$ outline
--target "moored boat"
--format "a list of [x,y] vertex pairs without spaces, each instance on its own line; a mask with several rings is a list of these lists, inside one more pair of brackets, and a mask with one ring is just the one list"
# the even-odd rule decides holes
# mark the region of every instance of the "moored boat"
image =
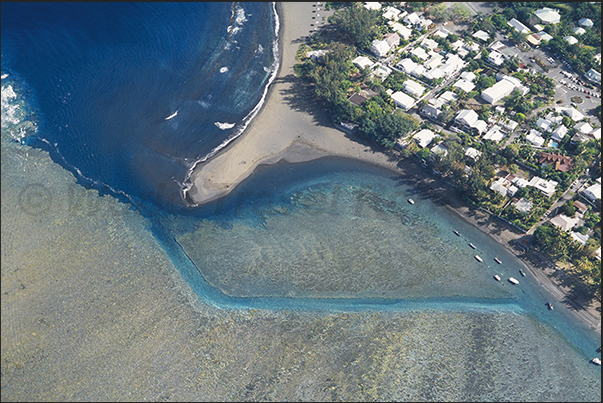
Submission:
[[601,360],[597,357],[594,358],[590,361],[595,364],[600,366],[601,364]]
[[501,281],[501,277],[497,274],[496,273],[493,277],[498,281]]
[[408,201],[410,204],[415,204],[415,201],[411,198],[409,198]]
[[519,270],[521,275],[525,277],[526,275],[524,271],[520,269],[521,270]]
[[497,257],[494,258],[494,259],[498,264],[502,264],[502,261]]
[[454,229],[454,233],[458,236],[460,236],[460,235],[459,231],[455,230]]
[[519,284],[519,281],[514,278],[515,277],[511,277],[507,280],[511,283],[516,285]]
[[554,310],[553,306],[551,302],[547,302],[546,306],[547,305],[549,309],[550,310]]
[[474,257],[477,261],[482,262],[483,262],[483,260],[479,255],[475,255]]
[[474,244],[470,243],[469,242],[469,246],[473,249],[476,249],[476,246]]

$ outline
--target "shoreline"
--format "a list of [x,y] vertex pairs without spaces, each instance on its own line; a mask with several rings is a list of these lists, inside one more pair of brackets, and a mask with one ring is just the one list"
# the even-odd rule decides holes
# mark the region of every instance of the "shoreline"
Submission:
[[403,160],[403,167],[397,159],[356,137],[345,133],[335,128],[327,111],[319,106],[310,87],[294,74],[293,67],[298,47],[311,32],[311,24],[315,22],[312,11],[314,3],[276,3],[276,9],[280,19],[279,38],[280,65],[273,81],[268,89],[265,101],[258,113],[244,132],[227,147],[221,150],[210,160],[195,167],[190,174],[191,181],[186,200],[193,206],[204,204],[225,196],[250,175],[260,165],[271,165],[281,161],[294,163],[310,161],[325,156],[335,156],[360,160],[389,169],[397,174],[414,178],[419,186],[427,186],[432,196],[444,200],[447,208],[503,246],[518,258],[539,283],[554,297],[555,303],[567,305],[586,325],[600,334],[601,330],[600,300],[593,300],[586,306],[570,296],[567,289],[555,279],[556,270],[547,267],[539,268],[523,256],[509,244],[525,235],[495,217],[467,205],[451,188],[441,192],[447,184],[427,174],[413,161]]

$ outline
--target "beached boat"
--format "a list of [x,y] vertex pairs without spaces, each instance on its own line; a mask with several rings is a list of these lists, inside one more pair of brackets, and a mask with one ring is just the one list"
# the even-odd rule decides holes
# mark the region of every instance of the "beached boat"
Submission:
[[469,242],[469,246],[473,249],[476,249],[476,246],[474,244],[470,243]]
[[493,277],[498,281],[501,281],[501,277],[497,274],[496,273]]
[[483,260],[479,255],[475,255],[474,257],[477,261],[482,262],[483,262]]
[[521,275],[525,277],[526,275],[524,271],[520,269],[521,270],[519,270]]
[[459,231],[455,230],[454,229],[454,233],[458,236],[460,236],[460,235]]
[[601,360],[597,357],[594,358],[590,361],[596,365],[599,365],[600,367],[601,363]]
[[411,198],[409,198],[408,201],[410,204],[415,204],[415,201]]
[[547,302],[546,306],[547,305],[549,309],[550,310],[554,310],[553,306],[551,302]]
[[502,264],[502,261],[497,257],[494,258],[494,259],[498,264]]
[[507,280],[513,284],[515,284],[515,285],[519,284],[519,281],[514,278],[515,277],[511,277]]

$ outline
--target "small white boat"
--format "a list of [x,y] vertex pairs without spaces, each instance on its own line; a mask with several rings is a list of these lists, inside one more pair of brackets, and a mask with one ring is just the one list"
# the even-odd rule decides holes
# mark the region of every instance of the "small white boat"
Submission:
[[501,277],[497,274],[496,273],[493,277],[498,281],[501,281]]
[[502,264],[502,261],[497,257],[494,258],[494,259],[498,264]]
[[454,230],[454,233],[458,236],[460,236],[460,233],[456,230]]
[[524,271],[520,269],[521,270],[519,270],[521,275],[524,277],[526,276],[525,272]]
[[519,281],[514,278],[515,277],[511,277],[507,280],[513,284],[515,284],[515,285],[519,284]]
[[408,201],[409,203],[414,205],[415,203],[415,201],[411,198],[409,198]]
[[482,262],[483,262],[483,260],[479,255],[475,255],[474,257],[477,261]]
[[549,309],[550,310],[554,310],[553,306],[551,302],[547,302],[546,306],[547,305]]
[[470,243],[469,242],[469,246],[473,249],[476,249],[476,246],[474,244]]
[[165,120],[169,120],[176,116],[177,116],[178,112],[177,110],[176,112],[169,116],[165,118]]
[[601,360],[597,357],[596,357],[592,359],[591,362],[596,365],[601,365]]

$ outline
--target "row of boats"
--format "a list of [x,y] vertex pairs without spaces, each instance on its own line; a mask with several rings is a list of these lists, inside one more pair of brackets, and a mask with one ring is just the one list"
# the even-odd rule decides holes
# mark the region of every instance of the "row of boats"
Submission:
[[[590,362],[596,365],[601,365],[601,359],[597,357],[593,357]],[[519,281],[513,277],[509,277],[508,281],[514,285],[518,285]],[[551,302],[547,302],[546,305],[550,311],[554,310],[553,304]],[[477,254],[473,256],[478,262],[483,262],[483,259]],[[498,281],[502,281],[501,275],[494,274],[494,279]],[[493,258],[498,264],[502,264],[502,261],[497,257]],[[476,249],[476,247],[473,243],[469,243],[469,245],[472,249]],[[520,269],[520,273],[524,278],[526,275],[526,273]],[[455,230],[453,231],[457,236],[461,235],[459,231]],[[600,346],[597,352],[601,351]]]

